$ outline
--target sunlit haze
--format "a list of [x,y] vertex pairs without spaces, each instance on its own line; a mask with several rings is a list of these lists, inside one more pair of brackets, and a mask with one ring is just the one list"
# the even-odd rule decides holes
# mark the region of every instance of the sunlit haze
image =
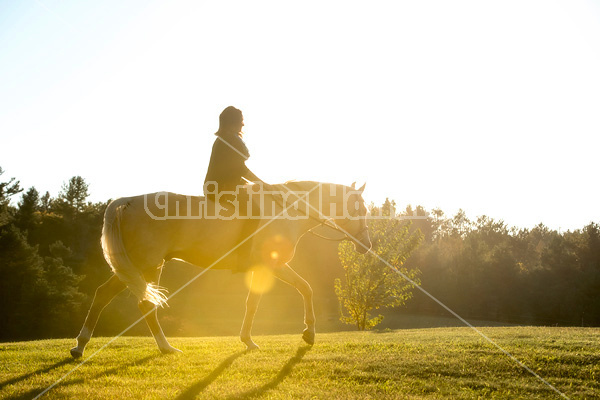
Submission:
[[1,180],[16,177],[24,188],[33,186],[56,197],[63,182],[78,174],[89,182],[92,202],[162,190],[200,195],[220,112],[230,104],[245,112],[245,140],[252,154],[247,166],[265,181],[314,180],[347,184],[367,182],[365,199],[378,203],[389,196],[402,208],[407,204],[438,207],[450,215],[463,208],[471,218],[484,214],[522,228],[542,222],[555,229],[576,229],[600,218],[597,157],[600,122],[600,2],[587,1],[526,0],[493,2],[472,1],[288,2],[236,1],[183,2],[114,1],[90,2],[38,0],[1,3],[0,8],[0,166],[6,171]]

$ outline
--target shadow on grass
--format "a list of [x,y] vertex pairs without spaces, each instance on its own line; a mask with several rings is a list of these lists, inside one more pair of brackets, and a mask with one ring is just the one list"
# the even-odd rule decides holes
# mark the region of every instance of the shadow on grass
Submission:
[[43,374],[51,371],[64,365],[71,364],[75,364],[75,362],[71,356],[65,359],[47,367],[38,370],[16,377],[9,379],[0,383],[0,390],[4,388],[5,386],[14,384],[32,377],[39,374]]
[[312,346],[310,345],[301,345],[294,356],[288,360],[273,380],[259,387],[243,393],[238,394],[228,398],[231,399],[248,399],[260,396],[266,392],[275,388],[291,373],[295,365],[297,365]]
[[248,351],[244,350],[234,354],[230,356],[222,362],[207,376],[201,380],[195,383],[179,395],[175,400],[186,400],[195,399],[197,395],[201,392],[210,384],[229,367],[230,367],[233,362]]
[[[86,379],[80,378],[64,382],[58,383],[55,387],[75,385],[111,375],[115,375],[119,372],[129,367],[142,364],[161,356],[160,354],[154,354],[156,355],[149,356],[106,370]],[[75,361],[71,357],[44,369],[39,370],[17,378],[2,383],[3,385],[12,384],[28,378],[36,374],[49,372],[49,371],[62,365],[69,364],[79,365],[80,361]],[[8,397],[5,398],[8,400],[24,400],[33,398],[47,389],[50,385],[36,388],[23,393]]]

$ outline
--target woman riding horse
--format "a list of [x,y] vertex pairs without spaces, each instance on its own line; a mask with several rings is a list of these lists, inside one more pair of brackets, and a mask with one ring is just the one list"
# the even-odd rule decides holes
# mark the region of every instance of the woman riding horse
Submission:
[[[242,129],[244,125],[242,111],[230,105],[223,110],[219,117],[219,129],[214,135],[218,137],[213,144],[211,156],[204,184],[205,197],[210,201],[218,201],[227,205],[229,201],[236,201],[236,193],[247,200],[247,191],[242,186],[249,182],[260,183],[264,189],[268,185],[259,178],[246,166],[245,162],[250,156],[248,149],[242,138]],[[244,219],[244,226],[239,241],[245,241],[238,251],[238,258],[237,269],[233,272],[244,272],[250,267],[249,255],[252,245],[251,235],[259,225],[258,219],[249,219]]]
[[[205,198],[161,192],[116,199],[108,205],[105,214],[101,241],[104,255],[113,272],[112,277],[97,289],[90,309],[77,339],[77,346],[71,349],[71,355],[76,358],[81,357],[91,337],[101,312],[119,292],[127,288],[137,297],[139,307],[161,352],[170,353],[179,351],[168,343],[157,318],[157,307],[167,302],[166,293],[158,286],[164,263],[175,258],[206,269],[233,269],[229,255],[243,244],[238,239],[248,233],[247,220],[206,218],[201,215],[192,215],[189,208],[185,217],[180,217],[179,210],[187,204],[203,203]],[[345,237],[353,242],[357,251],[364,253],[371,247],[366,221],[367,210],[362,197],[364,185],[360,188],[335,184],[306,181],[275,185],[270,189],[277,189],[293,199],[293,205],[278,201],[274,203],[277,216],[283,215],[295,204],[304,205],[299,218],[266,218],[259,220],[260,227],[252,232],[253,240],[251,254],[254,260],[266,264],[273,275],[297,289],[304,299],[304,320],[306,327],[302,337],[309,345],[315,342],[315,320],[311,286],[289,266],[297,243],[306,232],[324,224],[343,233]],[[224,153],[231,158],[223,163],[213,160],[207,179],[217,176],[217,182],[223,182],[226,189],[234,189],[240,177],[256,178],[245,166],[245,157],[235,158],[216,142],[213,151],[214,158]],[[248,152],[239,135],[243,122],[241,112],[229,109],[221,120],[222,131],[216,140],[230,145],[248,158]],[[259,347],[251,340],[251,328],[261,295],[254,287],[258,282],[253,278],[246,303],[246,311],[240,334],[241,341],[250,349]],[[160,201],[171,201],[168,207]]]

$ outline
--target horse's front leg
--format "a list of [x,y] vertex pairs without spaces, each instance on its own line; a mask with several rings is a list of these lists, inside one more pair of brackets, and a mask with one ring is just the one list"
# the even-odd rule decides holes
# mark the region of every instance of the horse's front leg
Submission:
[[[179,352],[181,352],[181,350],[171,346],[168,342],[158,321],[157,314],[157,307],[149,301],[143,300],[138,303],[138,306],[144,316],[146,322],[158,346],[160,351],[164,354]],[[160,278],[162,267],[144,273],[144,276],[147,282],[154,283],[158,285]]]
[[286,263],[281,266],[281,268],[277,268],[273,271],[276,277],[296,288],[302,296],[304,300],[304,322],[306,326],[305,330],[303,332],[303,340],[310,345],[314,345],[315,335],[315,317],[313,303],[313,292],[311,286]]
[[258,349],[259,347],[251,338],[251,333],[254,317],[258,307],[262,294],[256,290],[257,282],[259,278],[253,271],[248,295],[246,301],[246,310],[240,334],[240,338],[243,343],[246,344],[248,350]]

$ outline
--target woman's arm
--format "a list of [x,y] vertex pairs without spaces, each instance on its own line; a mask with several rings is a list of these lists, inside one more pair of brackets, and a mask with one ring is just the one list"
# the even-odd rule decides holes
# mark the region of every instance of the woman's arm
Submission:
[[242,176],[250,181],[254,182],[258,182],[265,183],[257,176],[244,165],[245,169],[244,174],[243,172]]

